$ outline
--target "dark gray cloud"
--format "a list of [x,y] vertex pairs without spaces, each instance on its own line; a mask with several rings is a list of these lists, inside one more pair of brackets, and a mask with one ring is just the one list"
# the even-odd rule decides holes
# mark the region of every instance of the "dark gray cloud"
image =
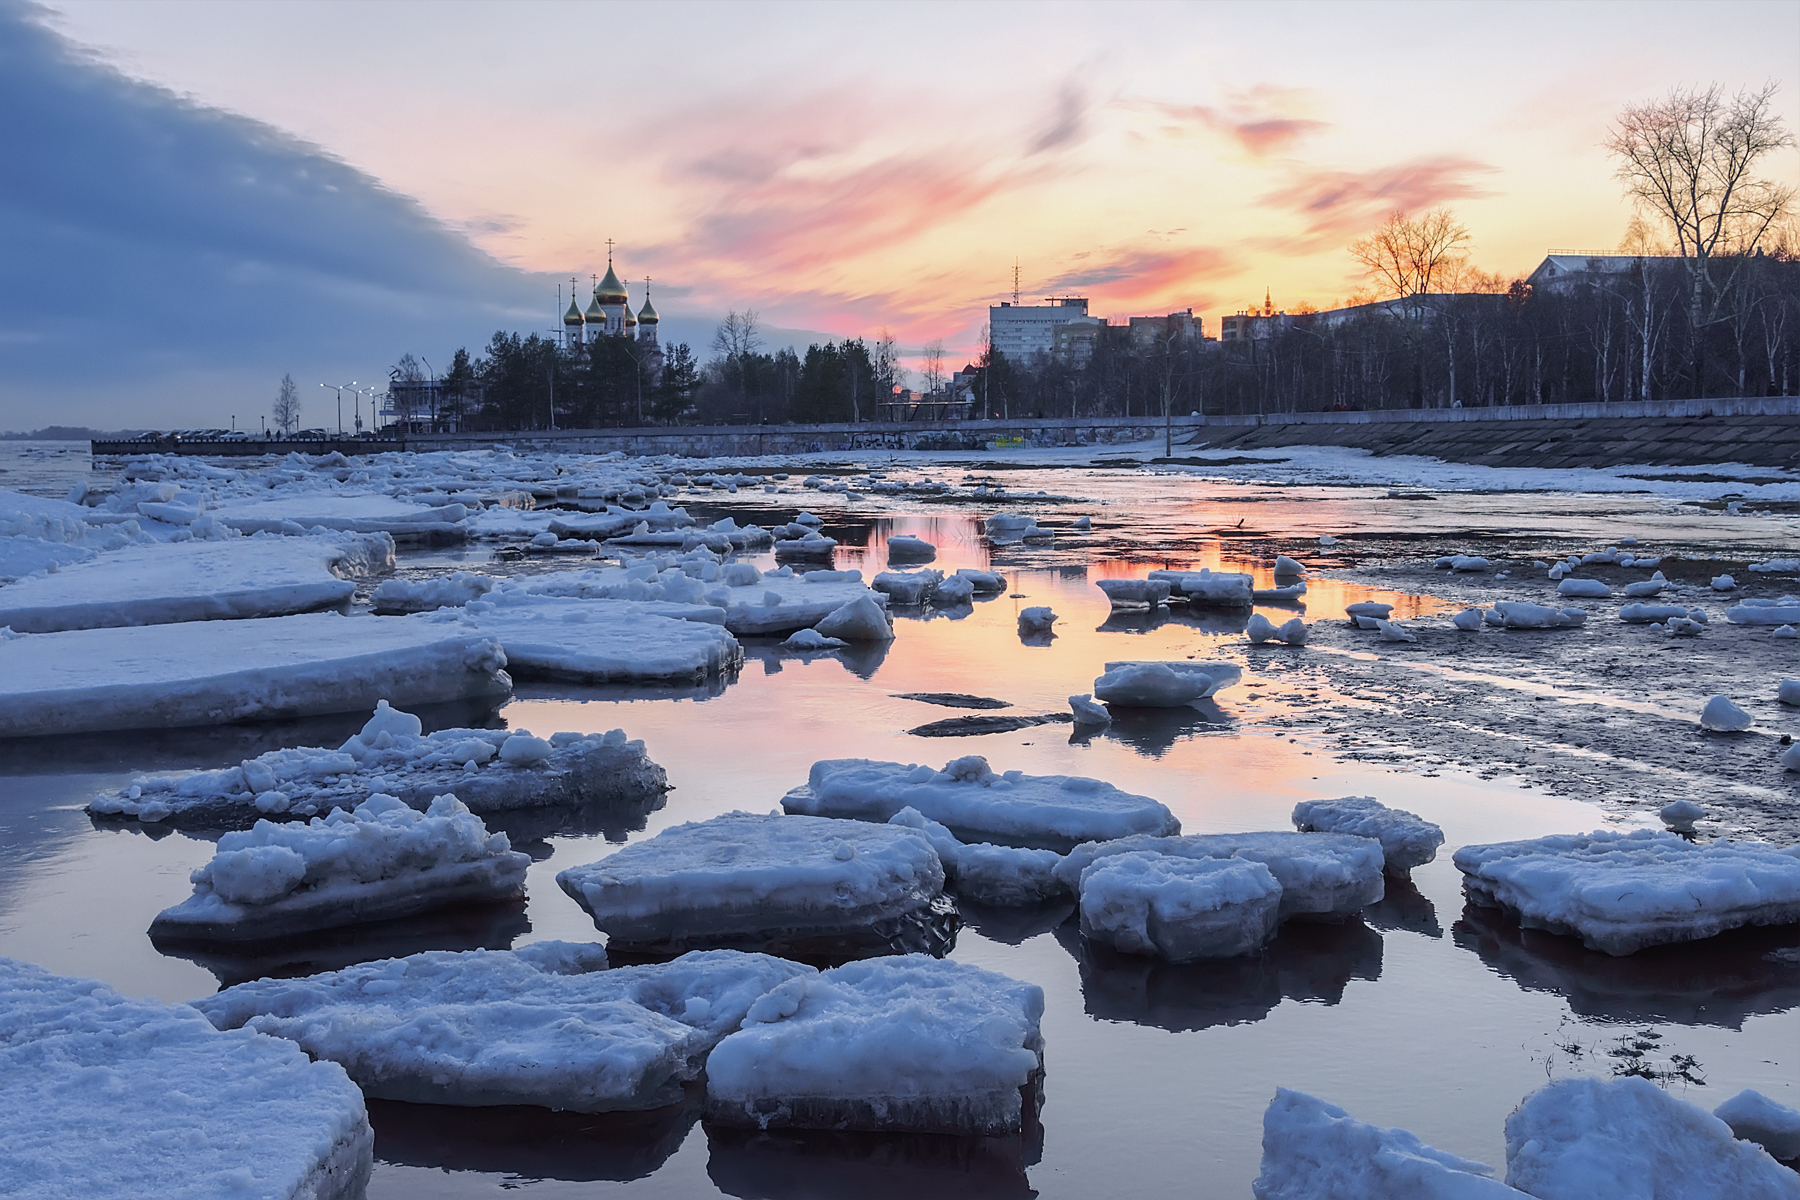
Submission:
[[221,419],[223,411],[258,412],[284,371],[311,387],[317,378],[371,378],[407,351],[445,357],[458,344],[481,345],[495,329],[549,324],[554,282],[498,263],[416,204],[319,149],[262,123],[202,105],[118,73],[44,26],[46,14],[34,5],[0,0],[0,367],[0,427],[25,428],[54,421],[138,425]]

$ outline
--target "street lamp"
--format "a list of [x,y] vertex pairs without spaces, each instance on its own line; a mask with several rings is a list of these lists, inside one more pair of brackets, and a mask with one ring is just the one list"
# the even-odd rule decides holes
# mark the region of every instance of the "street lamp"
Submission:
[[339,434],[342,435],[343,430],[341,414],[341,393],[345,385],[336,385],[322,383],[318,385],[324,388],[330,388],[334,390],[336,394],[337,408],[337,421]]

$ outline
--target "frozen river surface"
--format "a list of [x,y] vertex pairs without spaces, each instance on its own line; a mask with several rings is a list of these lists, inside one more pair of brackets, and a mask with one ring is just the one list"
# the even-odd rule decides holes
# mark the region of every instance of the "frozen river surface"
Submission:
[[[1306,555],[1316,573],[1304,607],[1259,610],[1340,626],[1343,604],[1373,597],[1426,624],[1460,606],[1417,561],[1479,544],[1488,555],[1547,556],[1631,537],[1695,560],[1763,558],[1793,543],[1788,523],[1641,495],[1467,494],[1431,501],[1388,499],[1386,488],[1274,487],[1118,470],[1007,472],[1009,487],[1068,499],[1013,503],[1052,525],[1090,514],[1095,530],[1045,548],[993,548],[979,533],[984,508],[801,492],[686,499],[694,513],[764,520],[810,506],[840,542],[836,566],[882,569],[887,536],[910,532],[939,546],[936,568],[990,567],[1006,574],[1009,590],[958,615],[906,616],[886,651],[801,656],[749,638],[744,670],[727,685],[663,695],[544,685],[523,687],[496,720],[539,733],[624,729],[666,768],[676,790],[642,824],[532,842],[528,902],[520,909],[450,917],[274,963],[162,956],[143,932],[157,911],[182,899],[213,847],[202,837],[97,826],[81,806],[144,769],[233,763],[280,738],[255,729],[125,740],[88,739],[54,754],[0,746],[0,953],[172,1001],[200,997],[259,969],[291,973],[412,950],[597,937],[552,876],[676,824],[740,809],[766,813],[822,758],[851,756],[934,764],[982,753],[999,770],[1089,775],[1165,802],[1189,833],[1284,829],[1299,799],[1369,794],[1442,825],[1447,843],[1436,860],[1346,926],[1287,926],[1264,958],[1178,967],[1098,958],[1084,948],[1067,905],[1029,912],[967,910],[952,956],[1044,987],[1047,1073],[1040,1128],[1021,1142],[871,1136],[750,1136],[709,1131],[693,1103],[649,1114],[591,1116],[373,1103],[377,1164],[369,1196],[844,1196],[1247,1197],[1259,1163],[1262,1113],[1278,1085],[1302,1090],[1455,1154],[1500,1165],[1506,1114],[1548,1078],[1697,1062],[1668,1086],[1708,1108],[1745,1087],[1800,1105],[1800,930],[1792,927],[1614,959],[1466,907],[1450,852],[1466,843],[1655,823],[1647,807],[1669,788],[1737,790],[1757,830],[1786,846],[1797,789],[1774,772],[1724,780],[1701,764],[1655,773],[1625,757],[1663,758],[1669,725],[1707,692],[1663,669],[1654,689],[1598,671],[1484,663],[1480,698],[1430,700],[1425,718],[1399,692],[1441,697],[1443,664],[1324,628],[1308,650],[1248,647],[1238,621],[1112,617],[1095,578],[1141,575],[1146,566],[1255,568],[1261,586],[1277,549],[1296,554],[1324,532],[1354,540],[1341,556]],[[1211,706],[1124,718],[1092,737],[1055,724],[957,740],[912,736],[907,729],[962,712],[901,697],[902,693],[968,693],[1005,700],[1017,714],[1064,712],[1108,660],[1192,657],[1240,661],[1246,679]],[[1501,761],[1474,745],[1497,732],[1456,705],[1491,704],[1496,690],[1526,695],[1569,713],[1561,758]],[[1734,643],[1719,629],[1713,654],[1762,654],[1758,676],[1800,675],[1791,643]],[[403,556],[407,576],[502,567],[475,548]],[[1039,645],[1020,640],[1016,612],[1034,604],[1055,609],[1057,637]],[[1399,680],[1346,682],[1345,670],[1398,659]],[[346,737],[361,718],[307,727],[312,745]],[[1409,739],[1401,725],[1464,729],[1448,740]]]

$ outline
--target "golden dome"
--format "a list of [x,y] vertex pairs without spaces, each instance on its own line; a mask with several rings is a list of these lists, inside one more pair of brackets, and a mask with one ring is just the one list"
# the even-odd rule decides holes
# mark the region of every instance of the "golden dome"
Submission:
[[647,294],[645,303],[636,316],[639,324],[659,324],[659,316]]
[[577,301],[572,299],[568,310],[565,314],[563,319],[566,326],[580,326],[584,324],[584,318]]
[[603,324],[606,316],[602,310],[597,290],[594,297],[586,313],[586,322],[596,324]]
[[628,297],[624,286],[609,261],[609,269],[595,289],[595,296],[599,303],[607,306],[628,304]]

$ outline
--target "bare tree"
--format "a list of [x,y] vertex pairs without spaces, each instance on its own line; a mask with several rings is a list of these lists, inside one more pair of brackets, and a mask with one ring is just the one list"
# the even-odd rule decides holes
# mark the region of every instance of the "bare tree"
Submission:
[[390,371],[390,392],[395,399],[395,407],[405,428],[410,431],[419,409],[427,373],[417,358],[408,351]]
[[922,348],[923,360],[923,379],[924,389],[928,395],[936,395],[944,385],[943,344],[941,340],[935,340]]
[[892,400],[895,387],[903,385],[904,371],[899,362],[899,347],[887,329],[883,327],[876,341],[871,356],[872,373],[882,401]]
[[747,310],[741,314],[733,309],[715,331],[712,347],[718,357],[727,360],[738,360],[759,350],[762,345],[758,313],[754,310]]
[[[1705,395],[1705,328],[1724,318],[1723,306],[1735,291],[1736,277],[1765,234],[1787,212],[1795,193],[1794,187],[1754,175],[1761,159],[1795,142],[1771,104],[1778,85],[1772,82],[1727,98],[1718,84],[1703,89],[1674,87],[1663,99],[1624,108],[1604,144],[1619,161],[1617,175],[1640,210],[1650,213],[1672,238],[1688,274],[1695,395]],[[1730,259],[1727,279],[1712,278],[1712,259]]]
[[1417,297],[1452,286],[1454,276],[1460,273],[1466,263],[1464,248],[1471,239],[1467,228],[1457,221],[1449,207],[1439,207],[1414,219],[1397,210],[1373,233],[1351,244],[1348,251],[1367,269],[1377,289],[1402,301],[1411,317],[1419,316]]
[[277,398],[272,407],[271,414],[282,433],[291,433],[297,424],[301,409],[297,386],[289,375],[284,375]]

